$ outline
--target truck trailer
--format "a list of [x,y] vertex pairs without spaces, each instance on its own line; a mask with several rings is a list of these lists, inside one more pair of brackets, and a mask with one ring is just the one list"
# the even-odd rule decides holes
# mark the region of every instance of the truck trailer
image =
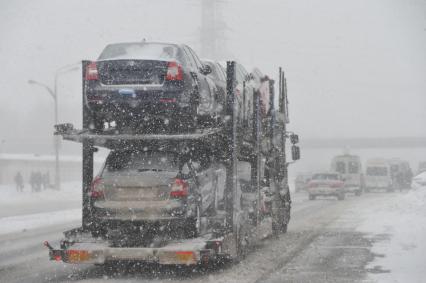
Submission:
[[[131,261],[153,263],[164,265],[195,265],[215,262],[227,259],[238,259],[243,255],[257,242],[267,237],[285,232],[290,219],[291,199],[289,190],[287,169],[290,163],[286,157],[287,139],[292,143],[291,150],[293,161],[300,159],[300,151],[297,145],[298,136],[287,131],[286,127],[289,122],[286,78],[281,68],[279,69],[278,92],[279,107],[274,106],[275,97],[274,80],[265,81],[269,86],[269,112],[261,114],[261,96],[258,90],[254,89],[253,109],[254,114],[251,122],[239,121],[237,113],[236,97],[235,62],[231,61],[227,62],[227,77],[226,118],[223,124],[182,133],[157,133],[121,132],[112,127],[108,127],[101,131],[94,129],[89,110],[84,102],[87,86],[84,79],[89,61],[83,61],[83,129],[75,129],[72,124],[55,125],[55,134],[62,136],[64,140],[77,142],[82,144],[83,165],[82,184],[83,191],[82,226],[65,232],[59,247],[53,247],[47,240],[44,244],[49,250],[49,259],[57,261],[61,261],[72,264],[103,264],[121,261]],[[190,235],[159,233],[165,229],[152,230],[151,237],[147,238],[146,225],[135,226],[130,230],[119,226],[114,229],[108,227],[104,233],[98,233],[102,225],[95,216],[96,208],[92,193],[94,180],[93,163],[94,155],[100,147],[112,150],[135,149],[141,150],[150,146],[171,147],[181,154],[205,154],[222,165],[226,174],[224,181],[215,187],[222,189],[222,197],[215,196],[211,210],[197,210],[194,225],[196,232]],[[201,197],[193,202],[195,208],[204,201]],[[143,207],[131,212],[135,215],[147,209]],[[247,125],[251,125],[251,135],[247,134]],[[136,237],[143,241],[133,241]],[[187,208],[188,213],[195,210]]]

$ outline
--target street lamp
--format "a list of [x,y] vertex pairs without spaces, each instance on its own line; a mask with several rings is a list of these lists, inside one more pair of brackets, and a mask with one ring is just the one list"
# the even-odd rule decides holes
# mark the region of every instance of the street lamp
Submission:
[[[28,83],[31,84],[40,86],[47,90],[47,91],[54,100],[54,124],[57,125],[58,123],[58,79],[59,75],[68,72],[73,71],[78,69],[77,62],[76,64],[68,65],[62,67],[56,70],[55,74],[54,83],[54,88],[53,90],[45,84],[34,80],[28,80]],[[54,139],[55,155],[55,189],[60,191],[60,175],[59,158],[59,154],[60,138],[56,135]]]

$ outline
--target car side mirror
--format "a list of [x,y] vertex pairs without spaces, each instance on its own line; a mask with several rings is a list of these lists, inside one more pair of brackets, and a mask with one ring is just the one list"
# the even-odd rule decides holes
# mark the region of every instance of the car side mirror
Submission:
[[200,71],[201,71],[202,74],[207,75],[213,72],[212,71],[212,70],[210,66],[208,65],[203,65],[203,66]]
[[291,148],[292,156],[292,160],[295,161],[300,159],[300,150],[299,146],[297,146],[293,145]]
[[299,136],[296,134],[291,134],[290,136],[290,140],[292,144],[296,144],[299,143]]

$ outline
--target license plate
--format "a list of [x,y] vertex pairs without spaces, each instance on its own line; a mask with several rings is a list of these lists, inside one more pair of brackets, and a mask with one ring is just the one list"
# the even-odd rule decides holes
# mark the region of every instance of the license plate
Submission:
[[143,189],[123,188],[118,188],[115,195],[119,198],[122,199],[134,200],[147,199],[155,199],[157,196],[157,192],[151,189]]
[[136,96],[135,90],[133,89],[125,88],[123,89],[119,89],[119,91],[118,91],[120,95],[126,97],[130,97],[135,98]]

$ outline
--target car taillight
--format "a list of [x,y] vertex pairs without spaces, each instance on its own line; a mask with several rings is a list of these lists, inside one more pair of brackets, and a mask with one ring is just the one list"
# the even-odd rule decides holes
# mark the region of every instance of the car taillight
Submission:
[[177,198],[184,197],[188,196],[188,188],[189,186],[187,181],[177,178],[171,185],[170,197]]
[[102,199],[104,198],[104,185],[101,178],[98,176],[93,180],[90,193],[90,197],[95,200]]
[[168,67],[166,76],[166,80],[171,81],[179,81],[183,80],[183,73],[182,66],[177,63],[172,61],[168,63]]
[[87,65],[86,70],[85,76],[85,80],[98,80],[99,78],[96,62],[91,62],[91,63]]

